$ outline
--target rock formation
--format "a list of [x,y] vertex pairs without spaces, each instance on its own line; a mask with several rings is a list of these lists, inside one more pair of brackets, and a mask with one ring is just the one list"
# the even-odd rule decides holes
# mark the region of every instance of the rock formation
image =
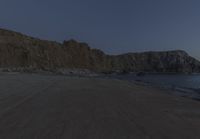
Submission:
[[119,55],[108,55],[100,50],[91,48],[85,43],[80,43],[74,40],[64,41],[62,44],[57,42],[42,40],[27,36],[20,33],[15,32],[3,29],[0,29],[0,68],[19,69],[42,70],[51,71],[55,71],[59,69],[87,69],[92,71],[109,73],[112,72],[137,72],[141,71],[150,72],[175,72],[182,73],[200,72],[200,62],[190,56],[186,52],[179,50],[175,51],[159,52],[131,53]]

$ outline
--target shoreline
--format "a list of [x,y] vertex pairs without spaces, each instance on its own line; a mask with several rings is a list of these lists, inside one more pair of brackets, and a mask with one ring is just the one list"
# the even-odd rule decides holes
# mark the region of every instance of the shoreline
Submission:
[[161,89],[166,90],[167,90],[172,93],[168,93],[171,95],[178,96],[186,98],[195,100],[200,101],[199,90],[196,90],[192,88],[187,88],[175,86],[169,86],[155,85],[155,84],[143,81],[139,81],[136,80],[132,81],[128,81],[131,83],[143,86],[148,86]]
[[[151,86],[157,88],[168,90],[175,93],[170,93],[173,95],[184,97],[191,99],[198,100],[199,102],[200,98],[200,90],[197,88],[186,87],[182,87],[178,85],[167,83],[160,84],[156,82],[152,82],[148,80],[145,79],[145,76],[151,75],[149,76],[160,75],[165,75],[163,76],[170,75],[180,75],[187,76],[187,74],[170,74],[166,73],[166,74],[155,73],[153,74],[148,74],[140,77],[135,74],[117,75],[113,75],[107,77],[113,79],[118,79],[124,81],[129,81],[130,83],[143,85],[144,86]],[[192,74],[192,76],[198,75],[200,74]],[[128,76],[126,75],[130,75],[130,77]],[[143,78],[144,76],[144,80]],[[162,80],[161,81],[162,83]]]
[[158,139],[162,138],[171,139],[178,139],[189,138],[198,139],[200,136],[199,130],[200,126],[200,110],[199,112],[200,103],[191,99],[176,96],[168,94],[169,90],[160,89],[150,86],[144,86],[131,83],[129,81],[125,81],[114,79],[110,79],[83,77],[75,77],[55,75],[56,76],[35,74],[2,74],[0,77],[0,104],[0,138],[7,139],[14,139],[18,138],[23,139],[33,139],[56,138],[60,139],[65,138],[76,138],[99,139],[100,137],[105,139],[138,138],[144,139],[151,138]]
[[[174,92],[169,94],[172,95],[173,95],[187,98],[195,100],[200,101],[199,91],[198,89],[175,86],[168,86],[158,85],[149,82],[136,79],[132,79],[132,80],[117,78],[113,76],[113,74],[108,75],[106,74],[101,73],[97,73],[87,70],[82,69],[78,69],[74,70],[74,69],[61,70],[57,70],[57,72],[54,71],[54,72],[38,70],[33,72],[29,71],[19,70],[8,70],[4,71],[1,69],[0,68],[0,73],[3,74],[29,74],[42,75],[59,76],[74,77],[93,78],[107,79],[116,80],[127,81],[133,84],[135,84],[143,86],[148,86],[165,90],[167,90],[170,92]],[[152,74],[155,75],[188,75],[186,74],[178,73],[180,74],[172,73],[148,73],[146,73],[150,75]],[[136,75],[136,73],[132,73],[130,74],[125,74],[128,75]],[[191,75],[200,75],[195,73]],[[119,74],[118,74],[116,75],[121,75]],[[122,75],[123,77],[123,74]]]
[[[199,92],[199,90],[198,89],[182,87],[177,86],[173,85],[169,86],[159,85],[145,81],[144,81],[137,79],[132,79],[130,80],[126,79],[122,79],[114,76],[112,75],[117,75],[123,76],[123,74],[106,74],[102,73],[93,72],[89,70],[85,69],[75,69],[77,70],[71,69],[62,69],[54,71],[48,71],[38,70],[32,71],[34,70],[16,69],[4,69],[0,68],[0,73],[3,74],[31,74],[46,75],[59,76],[78,77],[94,78],[111,79],[115,79],[124,81],[128,81],[134,84],[138,84],[146,86],[151,86],[157,88],[164,89],[175,92],[175,91],[178,92],[171,95],[177,95],[183,97],[185,97],[196,100],[200,101],[200,96],[198,96]],[[148,75],[187,75],[189,74],[181,73],[145,73]],[[130,74],[124,74],[125,75],[136,75],[138,73],[132,73]],[[194,73],[192,74],[189,75],[200,75],[200,74],[196,73]],[[195,95],[197,96],[194,96]]]

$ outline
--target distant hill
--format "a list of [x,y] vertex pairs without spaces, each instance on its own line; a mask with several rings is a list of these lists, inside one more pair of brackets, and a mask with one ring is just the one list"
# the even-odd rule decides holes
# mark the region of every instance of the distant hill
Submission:
[[86,69],[98,72],[103,72],[107,73],[114,72],[138,72],[142,71],[149,72],[170,72],[183,73],[200,72],[200,62],[194,58],[190,56],[185,52],[181,50],[161,52],[153,52],[135,53],[131,53],[119,55],[108,55],[100,50],[90,48],[87,43],[81,43],[74,40],[65,41],[61,43],[50,41],[42,40],[24,35],[20,33],[15,32],[3,29],[0,29],[0,68],[18,69],[40,70],[55,71],[58,69]]

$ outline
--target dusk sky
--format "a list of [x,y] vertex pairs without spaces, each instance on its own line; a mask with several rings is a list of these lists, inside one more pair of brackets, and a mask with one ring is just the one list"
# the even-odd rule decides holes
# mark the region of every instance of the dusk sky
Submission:
[[186,50],[191,55],[200,59],[200,0],[0,0],[0,28],[5,28],[43,39],[55,40],[61,42],[72,38],[89,43],[90,46],[101,49],[109,54],[117,54],[129,52],[154,51],[180,49]]

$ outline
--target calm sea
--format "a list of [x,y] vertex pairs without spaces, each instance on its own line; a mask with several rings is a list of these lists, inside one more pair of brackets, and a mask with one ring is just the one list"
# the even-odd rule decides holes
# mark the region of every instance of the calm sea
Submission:
[[134,74],[128,74],[124,75],[113,75],[110,77],[123,80],[134,81],[138,81],[143,83],[160,87],[167,88],[175,90],[176,94],[176,95],[180,95],[186,97],[191,97],[191,98],[200,100],[200,74],[185,75],[179,74],[148,74],[144,76],[137,76]]

